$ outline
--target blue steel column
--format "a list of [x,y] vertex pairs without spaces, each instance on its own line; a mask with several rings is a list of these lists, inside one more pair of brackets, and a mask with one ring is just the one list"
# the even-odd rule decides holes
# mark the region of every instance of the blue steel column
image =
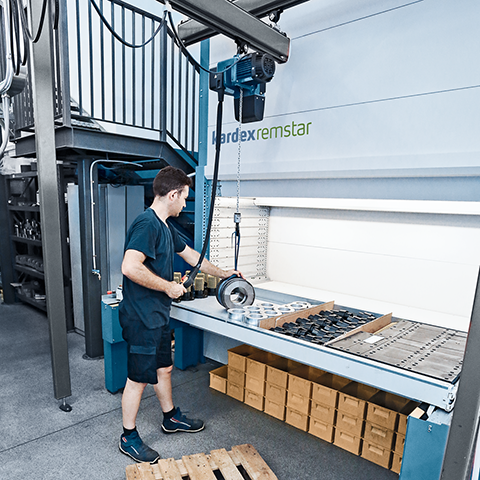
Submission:
[[[195,184],[195,221],[194,246],[197,251],[202,249],[203,239],[203,227],[205,179],[205,166],[207,165],[208,149],[207,140],[208,142],[208,112],[209,90],[209,74],[201,69],[200,74],[200,91],[199,114],[199,141],[198,164],[196,169]],[[203,67],[209,68],[210,58],[210,41],[206,40],[201,43],[201,55],[200,62]]]
[[[54,123],[54,98],[52,50],[53,46],[52,35],[50,1],[48,5],[42,36],[32,49],[32,65],[35,137],[38,172],[44,267],[47,311],[50,329],[50,344],[55,398],[62,399],[71,395],[70,375],[67,338],[66,309],[63,275],[60,199],[61,192],[57,166]],[[43,0],[32,0],[32,17],[36,19],[40,18]]]
[[[202,250],[203,238],[204,188],[205,181],[204,172],[207,161],[208,109],[209,75],[201,69],[200,74],[199,125],[199,139],[198,166],[196,167],[195,184],[195,213],[194,248],[198,251]],[[183,370],[189,367],[205,361],[203,354],[203,331],[178,321],[172,321],[171,325],[175,330],[175,357],[174,361],[175,367]],[[201,55],[200,62],[205,68],[209,68],[210,46],[210,42],[207,40],[201,43]]]

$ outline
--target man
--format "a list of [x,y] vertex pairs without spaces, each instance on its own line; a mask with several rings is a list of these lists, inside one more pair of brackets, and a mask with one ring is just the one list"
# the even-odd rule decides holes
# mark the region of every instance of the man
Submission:
[[[171,302],[186,292],[186,287],[173,281],[173,265],[174,253],[178,253],[191,266],[197,265],[200,254],[187,245],[167,219],[178,216],[186,205],[191,179],[181,170],[170,166],[162,169],[155,178],[153,184],[154,200],[151,206],[133,222],[127,233],[122,267],[123,279],[123,297],[119,311],[123,335],[128,345],[128,376],[122,399],[122,411],[124,432],[121,436],[119,447],[122,452],[137,461],[155,463],[160,455],[142,441],[136,429],[136,419],[143,391],[147,384],[152,384],[163,412],[162,430],[166,433],[201,431],[204,427],[203,421],[186,418],[179,409],[173,406],[171,376],[172,369],[169,318]],[[216,267],[205,259],[200,267],[203,272],[222,278],[241,273],[234,270],[225,271]]]

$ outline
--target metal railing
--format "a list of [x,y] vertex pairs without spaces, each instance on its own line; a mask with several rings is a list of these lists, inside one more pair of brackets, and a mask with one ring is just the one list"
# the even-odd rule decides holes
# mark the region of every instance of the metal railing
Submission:
[[[195,160],[198,147],[199,69],[180,50],[174,43],[172,33],[165,22],[153,39],[141,48],[130,48],[114,37],[102,21],[89,0],[62,0],[63,6],[59,30],[54,32],[56,49],[53,53],[55,64],[56,116],[57,122],[69,127],[94,120],[104,131],[169,142]],[[108,23],[123,40],[131,44],[140,45],[145,43],[158,29],[162,22],[162,18],[121,0],[96,0],[97,5]],[[15,103],[16,130],[24,130],[33,127],[31,92],[28,87]]]

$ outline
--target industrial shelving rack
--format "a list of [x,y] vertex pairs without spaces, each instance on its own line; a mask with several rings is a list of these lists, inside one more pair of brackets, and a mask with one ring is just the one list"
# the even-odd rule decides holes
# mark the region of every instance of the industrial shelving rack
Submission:
[[33,171],[14,174],[6,176],[7,202],[7,207],[9,214],[9,233],[12,244],[13,262],[13,268],[15,272],[15,280],[13,284],[16,290],[16,296],[20,300],[46,312],[44,276],[43,269],[42,246],[40,224],[40,209],[37,196],[38,186],[37,173]]
[[[0,240],[5,248],[1,261],[3,286],[5,291],[9,287],[13,288],[10,293],[17,300],[46,312],[45,274],[43,268],[42,234],[38,190],[38,177],[36,169],[2,176],[0,206],[3,228],[1,229]],[[71,278],[69,255],[63,255],[67,260],[64,264],[65,290],[68,299],[67,308],[67,325],[69,329],[73,328],[73,319],[71,305]],[[67,210],[65,205],[62,227],[63,248],[68,249],[68,237],[66,215]],[[59,177],[63,179],[62,172]]]

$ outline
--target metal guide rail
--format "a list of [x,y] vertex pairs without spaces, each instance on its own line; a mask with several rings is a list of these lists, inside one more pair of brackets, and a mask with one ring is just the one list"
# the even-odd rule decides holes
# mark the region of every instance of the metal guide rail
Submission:
[[[453,409],[456,396],[457,384],[367,358],[362,357],[340,350],[307,342],[259,327],[249,325],[231,320],[226,309],[221,306],[214,297],[206,298],[172,305],[171,317],[197,328],[236,340],[319,369],[405,397],[439,407],[448,412]],[[281,303],[304,301],[314,304],[323,303],[305,298],[256,288],[256,300]],[[336,305],[335,308],[349,308]]]

